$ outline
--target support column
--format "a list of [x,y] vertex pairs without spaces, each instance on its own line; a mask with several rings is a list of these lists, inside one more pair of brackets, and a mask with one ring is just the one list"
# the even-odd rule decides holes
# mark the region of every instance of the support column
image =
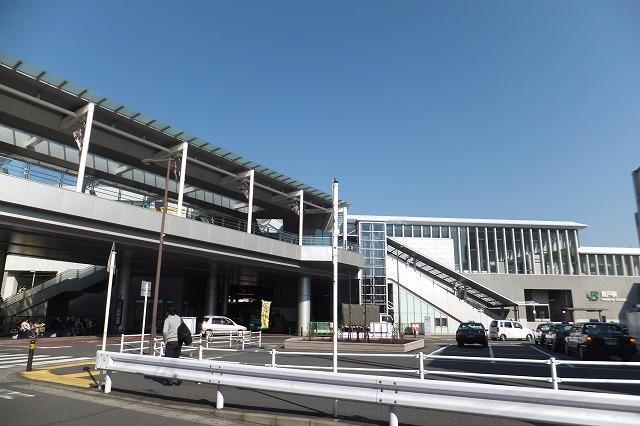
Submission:
[[[131,264],[129,256],[125,254],[121,258],[121,264],[117,272],[117,293],[116,300],[122,300],[122,306],[121,319],[120,323],[117,327],[118,332],[123,333],[127,331],[127,327],[129,314],[130,304],[131,278]],[[117,311],[118,302],[116,302],[116,309]]]
[[205,303],[206,314],[218,315],[217,314],[218,285],[216,269],[214,265],[212,265],[209,277],[207,281],[207,286],[206,290]]
[[183,204],[184,190],[186,170],[187,159],[188,149],[188,142],[183,142],[181,149],[181,165],[179,182],[178,187],[178,193],[177,208],[178,216],[182,217],[186,217],[186,214],[183,214],[182,209]]
[[300,277],[298,288],[298,323],[297,332],[302,331],[303,336],[304,335],[308,334],[309,330],[311,314],[311,281],[309,277]]
[[229,293],[229,285],[228,276],[227,279],[224,283],[223,286],[223,298],[222,311],[222,315],[226,316],[227,314],[228,299]]
[[90,103],[85,107],[86,111],[86,121],[85,128],[83,133],[82,146],[80,154],[80,158],[78,172],[76,187],[76,192],[82,192],[84,183],[84,179],[86,163],[91,134],[94,110],[95,105],[92,103]]
[[4,288],[6,278],[5,275],[5,269],[6,263],[7,253],[6,249],[2,248],[0,248],[0,295]]
[[304,193],[303,191],[299,191],[299,205],[298,209],[299,219],[299,246],[303,246],[303,237],[304,215]]
[[345,207],[342,207],[343,221],[343,231],[342,229],[343,237],[343,247],[346,251],[348,244],[348,224],[347,219],[348,213],[348,209],[345,205]]
[[[249,192],[248,201],[247,224],[247,233],[251,234],[252,217],[253,203],[254,184],[254,180],[255,174],[253,169],[249,171]],[[226,310],[226,298],[225,300],[225,312]]]

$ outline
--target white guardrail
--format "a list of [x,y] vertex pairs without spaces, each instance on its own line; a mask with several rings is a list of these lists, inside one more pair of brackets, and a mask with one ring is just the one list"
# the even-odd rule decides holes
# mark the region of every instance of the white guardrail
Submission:
[[396,406],[447,411],[533,421],[581,425],[640,425],[640,396],[562,390],[435,380],[420,380],[387,376],[315,371],[302,371],[297,369],[227,363],[218,361],[181,358],[169,358],[125,353],[97,351],[96,369],[106,370],[104,392],[110,394],[113,381],[112,371],[150,375],[156,377],[185,380],[216,385],[216,409],[224,408],[224,386],[268,391],[384,405],[389,408],[389,425],[398,425]]
[[[182,347],[182,352],[190,352],[199,351],[199,358],[202,359],[202,349],[207,350],[243,350],[247,347],[252,346],[262,347],[262,336],[261,331],[256,332],[246,331],[240,331],[231,333],[215,333],[202,340],[201,334],[192,334],[192,345]],[[121,334],[120,347],[120,353],[136,353],[143,354],[148,348],[150,334]],[[162,337],[156,337],[154,344],[154,355],[160,356],[164,355],[164,342]]]

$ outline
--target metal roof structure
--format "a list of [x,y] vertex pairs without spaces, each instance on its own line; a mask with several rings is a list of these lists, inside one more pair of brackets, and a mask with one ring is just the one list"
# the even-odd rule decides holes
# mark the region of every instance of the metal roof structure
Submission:
[[588,225],[570,221],[551,221],[529,220],[491,219],[457,218],[427,217],[397,216],[365,215],[350,214],[348,218],[349,222],[368,221],[385,222],[389,224],[433,224],[455,226],[483,226],[506,227],[546,228],[571,229],[583,229]]
[[[96,105],[96,125],[123,136],[133,138],[136,142],[164,150],[173,145],[185,142],[189,144],[189,162],[210,164],[219,169],[233,173],[237,173],[253,169],[256,175],[256,183],[267,189],[273,188],[275,193],[285,193],[301,190],[305,191],[305,204],[314,204],[324,207],[330,205],[332,201],[331,195],[246,158],[138,111],[112,99],[106,97],[45,70],[0,51],[0,70],[4,68],[31,79],[31,83],[24,79],[17,81],[10,87],[0,84],[0,88],[6,91],[17,90],[57,107],[58,112],[66,113],[74,111],[90,102]],[[341,201],[341,205],[349,206],[347,202]]]

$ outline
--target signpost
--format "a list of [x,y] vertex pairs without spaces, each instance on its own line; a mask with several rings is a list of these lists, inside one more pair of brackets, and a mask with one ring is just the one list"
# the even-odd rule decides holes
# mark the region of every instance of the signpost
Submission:
[[143,355],[144,336],[146,321],[147,302],[150,295],[151,289],[151,281],[141,281],[141,286],[140,295],[144,297],[143,315],[142,324],[141,338],[140,345],[140,354]]

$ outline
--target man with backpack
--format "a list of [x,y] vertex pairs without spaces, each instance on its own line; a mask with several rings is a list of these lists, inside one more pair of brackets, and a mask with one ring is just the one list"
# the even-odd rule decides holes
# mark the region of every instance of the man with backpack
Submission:
[[[182,323],[182,319],[176,314],[176,310],[174,306],[169,306],[167,309],[167,316],[165,319],[163,327],[163,337],[165,344],[164,357],[179,358],[180,356],[183,342],[179,338],[179,329]],[[164,385],[180,385],[183,380],[165,380]]]

